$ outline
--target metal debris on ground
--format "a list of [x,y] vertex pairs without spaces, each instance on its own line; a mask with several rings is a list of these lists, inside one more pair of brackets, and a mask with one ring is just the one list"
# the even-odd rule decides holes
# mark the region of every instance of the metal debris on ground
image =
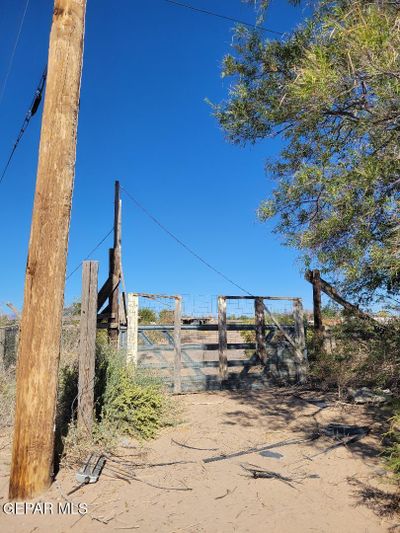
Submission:
[[331,423],[326,426],[319,429],[319,434],[332,438],[336,440],[346,438],[351,438],[352,442],[360,439],[368,434],[370,430],[370,428],[366,426],[361,426],[349,425],[337,423]]
[[367,387],[363,387],[359,389],[348,388],[347,391],[348,398],[356,403],[361,404],[369,403],[370,404],[382,404],[391,400],[392,399],[392,395],[391,391],[387,389],[379,392],[375,392]]
[[305,458],[311,460],[316,457],[324,454],[343,445],[346,446],[355,442],[361,439],[369,433],[370,428],[366,426],[356,426],[336,423],[332,423],[324,427],[319,429],[319,435],[328,437],[336,441],[334,444],[315,454]]
[[262,451],[258,454],[264,457],[272,458],[275,459],[279,459],[283,457],[283,454],[282,454],[278,452],[274,452],[266,450],[267,451]]
[[76,479],[79,483],[84,484],[94,483],[98,481],[99,477],[104,466],[106,460],[103,455],[90,454],[83,465],[76,474]]

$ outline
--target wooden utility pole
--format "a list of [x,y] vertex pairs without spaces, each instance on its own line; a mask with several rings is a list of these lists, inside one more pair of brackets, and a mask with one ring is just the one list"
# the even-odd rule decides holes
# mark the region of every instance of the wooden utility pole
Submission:
[[110,342],[114,345],[118,347],[119,327],[120,323],[119,316],[119,286],[121,278],[121,210],[120,187],[119,181],[115,181],[114,213],[114,246],[109,252],[109,278],[111,281],[111,290],[109,300],[109,316],[108,333]]
[[78,429],[87,431],[91,435],[93,423],[94,399],[95,365],[96,341],[97,317],[98,275],[98,261],[84,261],[82,271],[82,290],[81,307],[80,330],[79,361],[78,405]]
[[14,436],[9,491],[10,499],[20,500],[30,498],[40,494],[49,487],[53,475],[54,428],[56,401],[67,249],[76,154],[76,142],[82,63],[86,0],[55,0],[49,48],[47,85],[42,122],[36,185],[27,264],[17,370],[17,389]]

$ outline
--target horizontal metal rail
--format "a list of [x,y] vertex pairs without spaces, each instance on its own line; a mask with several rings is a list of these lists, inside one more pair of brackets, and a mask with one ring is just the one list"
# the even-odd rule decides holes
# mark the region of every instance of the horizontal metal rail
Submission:
[[[182,368],[190,368],[194,369],[201,368],[219,368],[219,361],[206,360],[204,361],[190,363],[188,362],[182,362]],[[258,360],[256,362],[248,360],[240,359],[234,360],[227,360],[228,367],[250,367],[261,366],[262,363]],[[139,369],[171,369],[173,366],[173,364],[161,363],[142,363],[144,364],[139,363]]]
[[[193,325],[182,325],[181,328],[182,331],[218,331],[218,324],[205,324],[197,325],[191,324]],[[139,331],[169,331],[174,329],[174,325],[139,325],[138,328]],[[255,324],[230,324],[228,323],[225,328],[229,331],[251,331],[256,329]],[[272,324],[266,324],[265,327],[266,330],[278,330],[277,326]],[[281,327],[285,330],[291,331],[295,329],[295,325],[287,325]]]
[[[182,344],[182,350],[188,351],[195,350],[200,350],[207,351],[205,350],[216,351],[220,348],[218,343],[208,343],[206,344]],[[138,352],[148,352],[169,351],[173,352],[175,350],[173,346],[165,344],[166,345],[156,344],[158,345],[147,346],[149,345],[144,346],[138,345]],[[235,350],[256,349],[256,343],[227,343],[227,350]]]

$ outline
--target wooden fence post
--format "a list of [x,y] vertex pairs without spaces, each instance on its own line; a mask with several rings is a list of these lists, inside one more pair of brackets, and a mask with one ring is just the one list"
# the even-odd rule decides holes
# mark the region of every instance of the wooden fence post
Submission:
[[305,338],[304,317],[303,306],[301,301],[302,300],[298,299],[294,301],[293,307],[293,311],[295,330],[295,340],[299,350],[303,355],[306,361],[306,343]]
[[313,342],[316,354],[322,351],[324,346],[324,330],[322,317],[321,290],[321,286],[320,271],[316,269],[312,273],[313,297],[313,306],[314,328],[314,333]]
[[219,374],[220,380],[225,380],[227,377],[227,339],[226,316],[226,298],[222,296],[218,296],[218,327],[219,349]]
[[174,394],[181,394],[181,317],[182,313],[181,298],[182,297],[178,296],[175,299],[174,327],[174,343],[175,347],[174,366]]
[[267,356],[265,338],[265,324],[264,303],[262,298],[257,297],[254,299],[255,313],[255,318],[257,355],[262,362],[265,362]]
[[82,272],[82,290],[81,307],[80,330],[79,369],[78,392],[78,428],[87,430],[91,434],[93,423],[94,397],[95,363],[97,316],[98,274],[98,261],[84,261]]
[[109,267],[109,277],[111,280],[111,291],[109,299],[110,307],[110,314],[108,332],[110,342],[116,347],[118,346],[120,322],[119,315],[119,286],[121,278],[121,211],[120,188],[119,181],[115,181],[114,214],[114,245],[112,249],[110,249]]
[[138,304],[139,300],[138,296],[132,293],[128,293],[127,300],[128,298],[127,307],[127,365],[137,365],[138,353]]

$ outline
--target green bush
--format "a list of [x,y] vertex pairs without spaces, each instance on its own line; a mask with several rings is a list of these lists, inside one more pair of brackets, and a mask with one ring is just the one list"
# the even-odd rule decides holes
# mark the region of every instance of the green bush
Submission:
[[114,426],[119,433],[139,437],[145,439],[153,438],[161,427],[167,424],[167,418],[170,402],[161,382],[155,378],[141,374],[133,369],[127,368],[121,358],[117,356],[108,362],[106,387],[104,392],[102,413],[101,417],[103,421]]

